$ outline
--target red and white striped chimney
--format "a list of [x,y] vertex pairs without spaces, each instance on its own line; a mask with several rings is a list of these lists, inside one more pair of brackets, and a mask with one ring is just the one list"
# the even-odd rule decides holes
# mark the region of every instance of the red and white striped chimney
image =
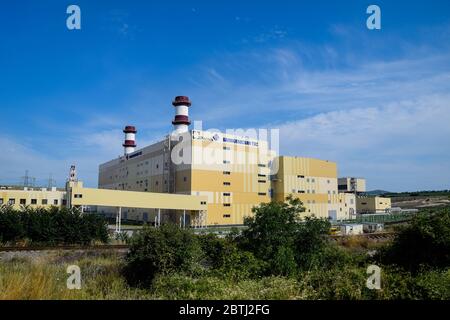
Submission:
[[189,116],[189,107],[191,106],[191,102],[187,96],[177,96],[172,103],[175,108],[175,117],[172,123],[174,125],[174,129],[175,133],[183,133],[188,131],[188,126],[190,125]]
[[136,144],[136,135],[137,131],[135,127],[133,126],[126,126],[123,131],[125,134],[125,140],[123,144],[124,150],[124,154],[127,155],[134,152],[137,145]]

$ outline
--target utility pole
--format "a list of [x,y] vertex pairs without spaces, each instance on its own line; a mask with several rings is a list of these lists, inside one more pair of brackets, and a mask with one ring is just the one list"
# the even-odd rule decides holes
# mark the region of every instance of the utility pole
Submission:
[[33,187],[35,183],[36,179],[35,177],[31,177],[29,176],[29,172],[27,169],[25,172],[25,176],[21,177],[21,178],[23,182],[23,186],[26,187]]

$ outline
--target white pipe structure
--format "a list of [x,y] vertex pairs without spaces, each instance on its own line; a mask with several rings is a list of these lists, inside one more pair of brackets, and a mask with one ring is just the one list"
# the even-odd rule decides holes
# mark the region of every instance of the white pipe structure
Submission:
[[121,229],[122,209],[123,208],[119,207],[118,210],[116,217],[116,228],[115,232],[117,233],[121,233]]
[[124,150],[124,155],[126,156],[134,152],[137,145],[136,144],[136,135],[137,131],[135,127],[133,126],[126,126],[123,131],[125,134],[125,140],[123,144]]
[[174,126],[174,134],[179,134],[184,133],[188,131],[188,126],[190,125],[189,116],[189,107],[191,106],[191,102],[187,96],[177,96],[172,103],[175,108],[175,117],[172,123]]

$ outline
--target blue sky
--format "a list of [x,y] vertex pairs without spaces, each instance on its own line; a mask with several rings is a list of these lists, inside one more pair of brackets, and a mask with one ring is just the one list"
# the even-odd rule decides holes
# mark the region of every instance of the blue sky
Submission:
[[[450,188],[450,2],[445,1],[168,1],[26,1],[4,1],[0,7],[0,109],[2,113],[0,132],[0,183],[18,183],[26,168],[43,185],[50,172],[61,186],[72,163],[78,166],[79,176],[90,186],[96,186],[98,165],[122,153],[122,128],[126,123],[138,126],[138,145],[143,146],[169,132],[173,115],[172,98],[176,95],[190,95],[192,102],[191,119],[203,121],[203,128],[280,128],[281,154],[316,157],[337,161],[340,175],[362,176],[368,178],[368,188],[396,191]],[[366,8],[371,4],[379,4],[382,14],[382,30],[371,31],[366,28]],[[70,31],[66,28],[66,7],[75,3],[81,7],[82,30]]]

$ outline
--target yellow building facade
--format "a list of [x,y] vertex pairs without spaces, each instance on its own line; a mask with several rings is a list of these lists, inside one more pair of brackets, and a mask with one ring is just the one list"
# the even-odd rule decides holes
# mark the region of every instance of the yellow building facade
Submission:
[[272,177],[273,198],[277,201],[283,201],[290,195],[301,200],[306,208],[304,215],[313,215],[317,217],[338,220],[351,219],[355,217],[356,211],[356,200],[353,194],[338,193],[337,174],[337,163],[329,161],[302,157],[290,157],[282,156],[277,158],[278,166],[278,172]]
[[[267,146],[267,142],[235,135],[197,130],[193,130],[173,137],[169,136],[164,140],[130,154],[111,161],[101,165],[99,172],[99,189],[107,189],[182,194],[207,197],[208,206],[207,225],[233,225],[242,224],[245,217],[251,215],[253,207],[264,202],[271,202],[270,192],[271,188],[269,162],[271,154]],[[125,213],[126,218],[153,221],[157,211],[126,208]]]
[[390,198],[374,196],[373,197],[369,196],[360,196],[356,198],[357,202],[356,208],[358,214],[373,213],[385,213],[391,209],[391,200]]
[[52,206],[56,206],[58,207],[66,205],[66,191],[57,190],[56,188],[48,189],[43,188],[41,189],[28,188],[18,189],[19,188],[13,189],[9,188],[7,189],[0,189],[0,205],[7,205],[12,207],[15,209],[19,209],[22,207],[28,207],[35,208],[42,207],[47,208]]

